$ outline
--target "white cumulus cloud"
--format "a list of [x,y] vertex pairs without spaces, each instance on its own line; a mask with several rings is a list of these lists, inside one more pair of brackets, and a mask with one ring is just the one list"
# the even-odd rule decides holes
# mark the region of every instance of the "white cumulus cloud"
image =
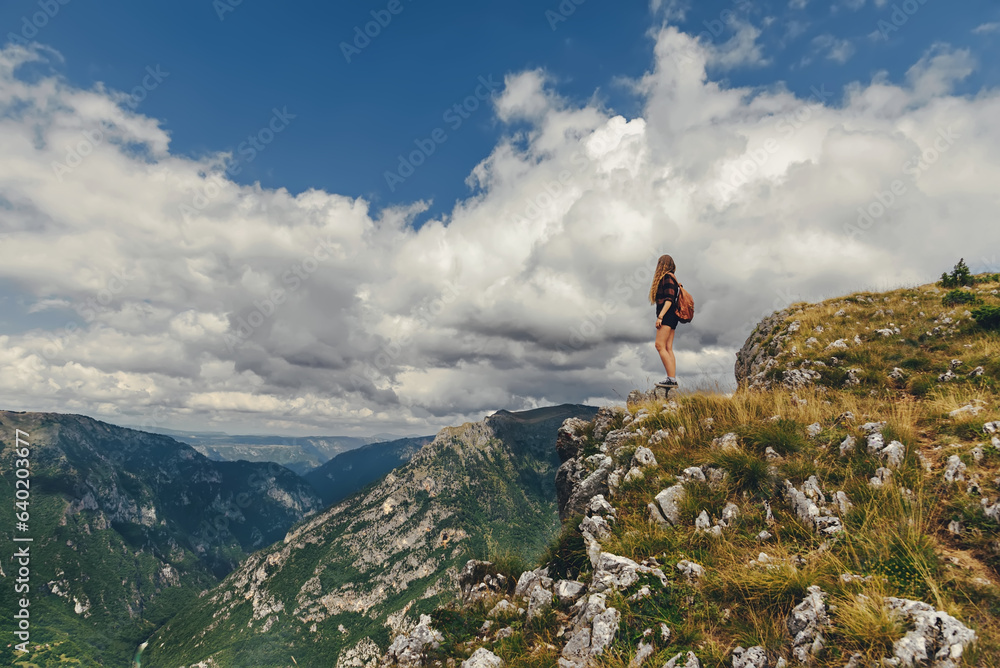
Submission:
[[[633,88],[643,101],[640,117],[626,119],[599,106],[566,101],[543,70],[509,74],[494,109],[499,121],[518,123],[468,176],[477,193],[443,217],[413,228],[422,203],[374,212],[367,201],[315,190],[302,193],[235,184],[224,176],[225,155],[194,159],[174,153],[159,121],[128,111],[112,91],[77,88],[53,73],[20,78],[16,71],[26,63],[43,66],[47,51],[9,47],[0,53],[0,280],[37,313],[0,338],[0,399],[6,408],[82,412],[114,421],[237,430],[281,430],[316,433],[424,432],[490,412],[570,401],[613,401],[663,375],[653,347],[653,314],[647,296],[654,260],[665,251],[676,258],[680,278],[697,298],[697,316],[676,337],[681,382],[732,381],[733,355],[761,316],[800,300],[819,299],[866,287],[929,282],[963,255],[973,267],[997,262],[976,255],[998,245],[996,181],[1000,178],[1000,97],[995,90],[955,96],[953,86],[976,66],[968,53],[938,44],[897,84],[880,75],[845,89],[796,95],[778,84],[766,90],[730,87],[709,78],[713,67],[762,58],[749,27],[718,48],[666,26],[655,33],[655,59]],[[896,180],[904,191],[887,199]]]

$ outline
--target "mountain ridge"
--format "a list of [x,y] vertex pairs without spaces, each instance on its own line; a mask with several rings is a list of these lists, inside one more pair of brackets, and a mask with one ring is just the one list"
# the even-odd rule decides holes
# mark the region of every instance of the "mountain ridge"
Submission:
[[254,554],[202,600],[197,608],[168,622],[151,640],[142,661],[148,666],[170,666],[211,660],[221,665],[253,659],[263,665],[284,665],[293,655],[297,661],[317,661],[373,641],[386,648],[393,634],[412,627],[414,610],[431,610],[436,602],[450,596],[465,556],[500,546],[532,556],[544,548],[558,524],[555,503],[554,472],[559,462],[555,447],[556,430],[568,415],[596,415],[595,407],[563,405],[525,416],[501,410],[480,421],[442,429],[404,465],[367,490],[296,524],[281,542]]
[[[17,432],[29,442],[29,499],[25,506],[34,533],[31,600],[36,621],[35,637],[76,657],[105,665],[128,664],[138,641],[255,549],[281,537],[294,522],[319,509],[320,499],[295,473],[277,465],[211,461],[190,447],[165,435],[151,434],[73,414],[0,411],[0,486],[9,502],[0,507],[0,516],[7,526],[14,527],[14,468]],[[5,610],[14,610],[9,573],[4,573],[0,602]],[[49,650],[39,644],[31,657],[42,662]],[[13,659],[9,646],[0,648],[0,658]],[[1,542],[14,553],[9,532]],[[12,638],[10,628],[3,628],[0,640]]]

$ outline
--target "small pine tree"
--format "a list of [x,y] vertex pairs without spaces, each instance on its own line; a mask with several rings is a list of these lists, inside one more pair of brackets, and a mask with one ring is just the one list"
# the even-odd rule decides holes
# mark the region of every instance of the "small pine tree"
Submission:
[[949,288],[956,288],[962,286],[971,286],[976,282],[968,267],[965,263],[962,257],[959,262],[955,266],[951,274],[946,273],[942,273],[939,283],[944,287]]

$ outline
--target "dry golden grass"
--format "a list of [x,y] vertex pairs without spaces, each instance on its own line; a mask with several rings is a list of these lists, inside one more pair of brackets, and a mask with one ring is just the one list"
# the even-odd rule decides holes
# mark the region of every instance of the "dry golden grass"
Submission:
[[[671,437],[651,447],[660,465],[641,480],[624,485],[611,500],[619,516],[603,549],[638,561],[655,556],[672,584],[654,594],[659,606],[672,606],[674,638],[668,646],[654,641],[655,653],[647,665],[659,666],[679,651],[694,650],[706,668],[728,666],[734,646],[764,645],[773,660],[788,656],[787,615],[812,583],[828,592],[834,626],[827,643],[834,649],[816,664],[822,668],[841,667],[856,650],[872,663],[886,655],[905,629],[884,608],[884,596],[919,597],[972,626],[980,640],[964,659],[966,667],[1000,665],[1000,527],[983,516],[978,496],[941,480],[946,457],[959,453],[968,466],[967,477],[977,476],[985,498],[1000,498],[1000,456],[982,433],[982,422],[1000,419],[1000,390],[995,380],[935,383],[952,358],[964,360],[963,373],[1000,356],[1000,335],[960,332],[952,337],[922,337],[942,317],[966,320],[964,307],[950,308],[940,304],[945,291],[922,286],[827,300],[819,305],[793,304],[788,320],[798,320],[802,328],[788,338],[778,362],[839,358],[845,367],[863,368],[867,385],[849,388],[814,386],[795,390],[674,392],[678,410],[665,409],[662,401],[647,401],[629,410],[647,409],[653,416],[643,424],[651,431],[668,428]],[[781,438],[802,431],[783,458],[772,463],[775,473],[798,484],[815,474],[827,492],[845,490],[855,507],[843,517],[844,532],[828,543],[791,515],[779,485],[771,489],[730,484],[721,489],[689,487],[697,502],[714,509],[729,501],[740,507],[741,519],[717,538],[695,531],[692,525],[666,529],[650,525],[647,504],[688,466],[703,466],[719,458],[711,440],[731,431],[742,435],[744,456],[751,458],[765,443],[748,443],[762,433]],[[657,617],[619,593],[608,598],[624,613],[619,639],[596,664],[605,668],[626,668],[634,655],[641,624],[653,628]],[[867,480],[883,462],[866,452],[861,423],[885,420],[884,436],[902,441],[909,452],[903,466],[883,488],[872,488]],[[520,652],[507,652],[508,666],[541,666],[539,657],[556,660],[548,648],[532,652],[526,636]],[[708,573],[699,586],[686,585],[673,567],[682,558],[702,564]],[[977,416],[950,418],[948,412],[977,401],[985,410]],[[846,433],[857,437],[856,453],[841,458],[837,445]],[[956,517],[969,525],[960,537],[952,536],[944,528]],[[908,383],[897,384],[885,377],[894,366],[906,369]],[[532,641],[562,646],[553,633],[535,630]],[[777,524],[766,524],[761,500],[769,495]],[[909,379],[924,377],[930,388],[911,395]],[[873,331],[893,323],[902,333],[884,338]],[[985,443],[986,456],[978,462],[969,454],[976,443]],[[835,339],[849,340],[847,351],[823,350]],[[818,422],[823,430],[815,440],[805,437],[806,426]],[[765,527],[775,536],[762,545],[754,538]],[[868,577],[864,582],[841,580],[844,573]],[[809,350],[804,341],[812,335],[821,342]],[[932,464],[926,472],[916,453]],[[837,419],[849,411],[854,421]],[[764,551],[767,563],[754,563]]]

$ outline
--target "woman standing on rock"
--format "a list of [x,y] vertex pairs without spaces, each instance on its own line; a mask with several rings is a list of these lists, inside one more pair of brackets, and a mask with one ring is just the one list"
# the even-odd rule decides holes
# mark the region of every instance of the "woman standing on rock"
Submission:
[[649,295],[650,302],[656,304],[656,335],[654,345],[661,359],[667,375],[666,379],[656,384],[660,387],[673,388],[679,387],[676,378],[676,363],[673,347],[674,334],[679,321],[676,311],[679,284],[674,276],[676,264],[670,255],[662,255],[658,260]]

